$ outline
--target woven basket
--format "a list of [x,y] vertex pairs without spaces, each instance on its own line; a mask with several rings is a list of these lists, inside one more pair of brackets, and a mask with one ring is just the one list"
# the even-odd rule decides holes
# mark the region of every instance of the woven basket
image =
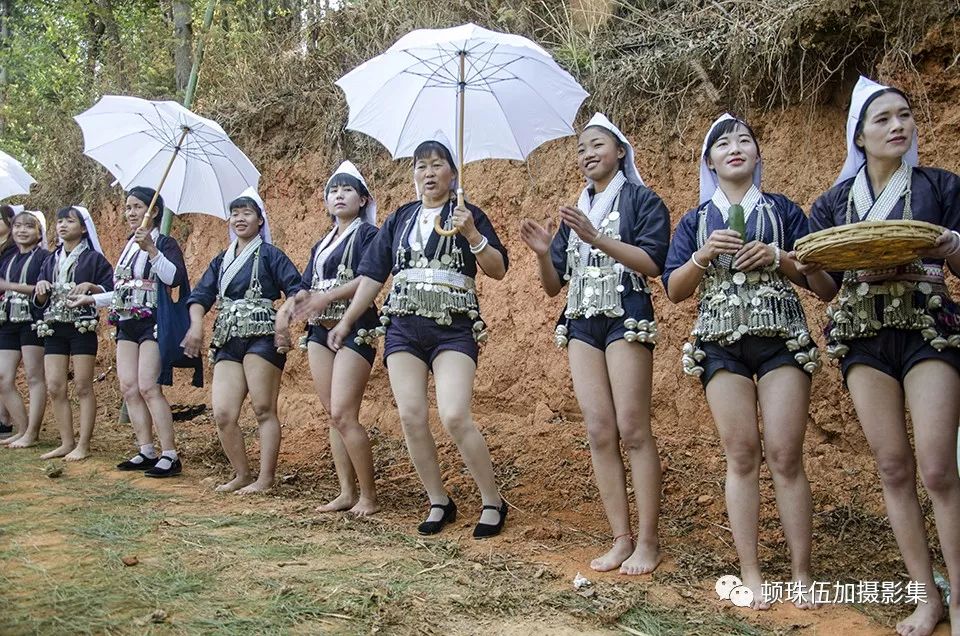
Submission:
[[904,264],[917,259],[919,249],[932,247],[945,228],[933,224],[919,221],[896,220],[859,222],[826,229],[808,235],[796,241],[795,250],[798,260],[805,264],[819,264],[829,271],[839,271],[888,267]]

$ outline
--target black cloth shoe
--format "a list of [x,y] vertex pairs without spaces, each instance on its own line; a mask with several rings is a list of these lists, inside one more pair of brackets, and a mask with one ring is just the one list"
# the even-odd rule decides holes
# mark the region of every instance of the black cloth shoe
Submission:
[[140,462],[134,462],[130,460],[126,460],[120,463],[116,466],[119,471],[142,471],[154,467],[159,460],[159,457],[149,458],[142,453],[138,453],[137,455],[143,460]]
[[497,510],[500,516],[499,521],[495,524],[477,523],[472,536],[476,539],[480,539],[492,537],[501,533],[507,516],[508,507],[506,502],[501,499],[501,506],[484,505],[481,510]]
[[[181,460],[178,458],[171,462],[170,468],[164,469],[156,465],[143,473],[146,477],[163,478],[179,475],[182,471],[182,465]],[[169,457],[165,458],[169,461]],[[156,461],[163,458],[163,456]]]
[[448,503],[444,505],[440,504],[432,504],[429,508],[438,508],[443,510],[443,515],[439,521],[426,521],[419,524],[417,529],[419,534],[424,535],[431,535],[439,533],[444,526],[455,521],[457,514],[457,508],[455,502],[448,496]]
[[13,435],[14,429],[12,425],[4,423],[0,423],[0,437],[8,437]]

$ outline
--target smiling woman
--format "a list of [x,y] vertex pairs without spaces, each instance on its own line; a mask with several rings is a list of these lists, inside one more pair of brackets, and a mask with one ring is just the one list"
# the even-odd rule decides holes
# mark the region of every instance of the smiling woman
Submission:
[[[301,276],[286,254],[270,243],[269,227],[263,205],[256,192],[251,189],[230,203],[229,229],[234,239],[226,250],[214,258],[188,299],[191,324],[183,343],[186,356],[199,356],[203,338],[203,316],[217,303],[218,310],[210,346],[211,357],[214,365],[212,394],[213,410],[223,448],[236,474],[234,479],[216,488],[217,492],[235,492],[242,494],[267,491],[273,485],[281,436],[277,410],[281,374],[287,354],[278,352],[274,344],[276,312],[273,305],[282,295],[291,299],[300,288]],[[251,474],[238,421],[244,399],[248,394],[260,429],[260,471],[255,481]]]

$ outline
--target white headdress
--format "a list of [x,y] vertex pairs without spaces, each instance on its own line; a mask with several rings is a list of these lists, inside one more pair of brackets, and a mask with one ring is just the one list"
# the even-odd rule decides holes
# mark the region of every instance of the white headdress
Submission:
[[[272,244],[272,238],[266,209],[262,199],[254,187],[249,187],[236,198],[244,197],[248,197],[252,199],[259,205],[263,218],[263,223],[260,229],[260,234],[264,242]],[[228,223],[228,232],[231,242],[238,238]]]
[[364,210],[362,212],[362,217],[365,222],[376,225],[376,212],[377,208],[376,203],[364,178],[356,167],[351,161],[347,160],[342,162],[338,168],[333,172],[325,187],[325,194],[335,176],[339,174],[346,174],[358,180],[368,192],[368,200]]
[[36,211],[32,210],[26,212],[36,218],[41,228],[41,246],[45,249],[49,249],[47,233],[47,224],[45,216],[41,211]]
[[624,166],[624,174],[628,182],[638,185],[645,185],[636,165],[635,154],[634,149],[626,137],[604,114],[597,112],[586,125],[584,129],[594,126],[598,126],[607,130],[614,134],[620,142],[624,145],[626,152],[623,162]]
[[[87,208],[77,205],[69,206],[79,213],[87,232],[87,236],[93,249],[103,255],[102,248],[98,238],[97,230],[90,214]],[[62,244],[62,240],[58,235],[58,245]]]
[[[719,186],[718,178],[715,172],[708,167],[706,156],[708,152],[707,143],[711,135],[716,127],[723,122],[729,120],[737,120],[731,114],[725,113],[713,122],[705,135],[701,150],[700,161],[700,188],[699,203],[702,204],[710,200]],[[759,190],[761,186],[762,166],[762,162],[759,156],[754,170],[753,179],[753,183]]]
[[[877,93],[891,88],[877,83],[861,75],[853,90],[846,125],[846,141],[847,153],[845,162],[835,183],[836,184],[854,177],[866,161],[865,153],[855,143],[857,124],[865,113],[863,111],[867,101]],[[909,166],[914,167],[918,165],[918,134],[915,128],[911,145],[903,159]]]

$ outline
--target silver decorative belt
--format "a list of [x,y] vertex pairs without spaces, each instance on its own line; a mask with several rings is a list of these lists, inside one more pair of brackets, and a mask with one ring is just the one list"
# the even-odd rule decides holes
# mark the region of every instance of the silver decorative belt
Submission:
[[418,285],[437,285],[459,289],[465,291],[472,291],[476,288],[475,279],[453,271],[430,268],[412,268],[402,270],[393,276],[395,283],[412,283]]

